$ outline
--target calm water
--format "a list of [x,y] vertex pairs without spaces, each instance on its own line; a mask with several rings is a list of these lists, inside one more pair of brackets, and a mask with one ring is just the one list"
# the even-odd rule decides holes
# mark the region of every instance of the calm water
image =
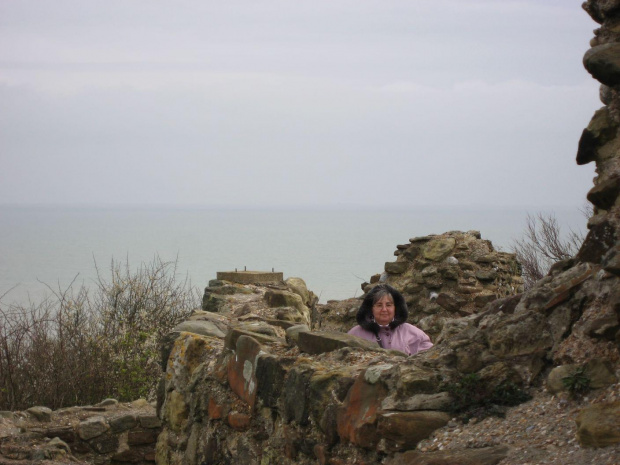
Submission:
[[[498,248],[509,250],[512,240],[521,236],[527,213],[537,211],[522,209],[423,209],[380,211],[346,210],[223,210],[167,208],[0,207],[0,295],[12,289],[3,299],[3,303],[38,301],[47,292],[43,282],[55,288],[65,287],[77,276],[76,283],[89,285],[95,275],[95,261],[105,277],[111,258],[124,262],[127,258],[132,266],[151,261],[156,254],[165,261],[178,259],[178,271],[183,276],[188,275],[195,286],[203,287],[220,271],[240,269],[283,271],[285,277],[301,277],[322,300],[349,298],[360,294],[360,284],[373,274],[383,271],[384,262],[395,260],[393,253],[397,244],[406,243],[410,237],[454,230],[478,230]],[[585,231],[586,218],[576,209],[553,209],[562,226]]]

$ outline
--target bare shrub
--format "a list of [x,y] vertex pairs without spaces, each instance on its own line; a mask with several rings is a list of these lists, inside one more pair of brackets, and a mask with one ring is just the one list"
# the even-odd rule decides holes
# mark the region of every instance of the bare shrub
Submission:
[[512,252],[516,254],[517,260],[521,263],[525,289],[531,288],[534,283],[546,275],[553,264],[559,261],[571,258],[577,253],[584,239],[583,234],[572,231],[564,234],[554,214],[544,214],[540,213],[536,216],[527,215],[526,226],[522,239],[513,240]]
[[44,301],[27,305],[3,305],[0,298],[0,409],[14,410],[36,405],[45,405],[51,408],[95,403],[107,397],[130,400],[151,395],[160,375],[158,347],[162,337],[200,305],[200,297],[187,278],[179,281],[175,262],[164,262],[157,257],[149,264],[143,264],[133,272],[128,263],[122,264],[113,260],[110,266],[110,279],[105,279],[98,270],[94,288],[81,287],[55,291]]

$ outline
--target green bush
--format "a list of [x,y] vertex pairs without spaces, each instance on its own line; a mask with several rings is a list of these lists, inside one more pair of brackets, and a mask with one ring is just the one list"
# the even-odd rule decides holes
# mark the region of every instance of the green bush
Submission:
[[0,410],[19,410],[35,405],[44,405],[54,409],[67,406],[94,404],[107,397],[114,397],[121,401],[153,396],[156,384],[161,374],[159,364],[159,344],[163,336],[200,306],[200,296],[187,279],[178,280],[175,262],[163,262],[157,257],[149,264],[144,264],[132,271],[128,263],[121,264],[112,260],[109,279],[105,279],[98,270],[94,289],[83,288],[54,292],[52,297],[28,306],[0,304]]

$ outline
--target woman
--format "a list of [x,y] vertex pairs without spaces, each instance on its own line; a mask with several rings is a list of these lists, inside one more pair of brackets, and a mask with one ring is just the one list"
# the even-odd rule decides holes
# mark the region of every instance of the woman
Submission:
[[351,329],[348,333],[365,339],[375,341],[384,349],[395,349],[410,355],[429,348],[433,346],[428,335],[418,328],[406,322],[408,314],[407,306],[401,293],[387,284],[378,284],[365,297],[361,306],[357,313],[356,318],[358,325]]

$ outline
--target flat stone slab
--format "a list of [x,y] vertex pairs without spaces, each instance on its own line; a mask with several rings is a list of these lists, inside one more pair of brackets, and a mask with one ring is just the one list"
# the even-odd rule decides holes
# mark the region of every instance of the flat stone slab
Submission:
[[309,354],[319,354],[336,350],[345,347],[351,347],[374,350],[379,348],[378,344],[373,341],[369,341],[358,337],[343,333],[326,331],[316,331],[314,332],[299,332],[297,344],[300,350]]
[[228,281],[241,284],[264,283],[276,283],[284,281],[282,272],[252,271],[226,271],[216,273],[217,280]]

